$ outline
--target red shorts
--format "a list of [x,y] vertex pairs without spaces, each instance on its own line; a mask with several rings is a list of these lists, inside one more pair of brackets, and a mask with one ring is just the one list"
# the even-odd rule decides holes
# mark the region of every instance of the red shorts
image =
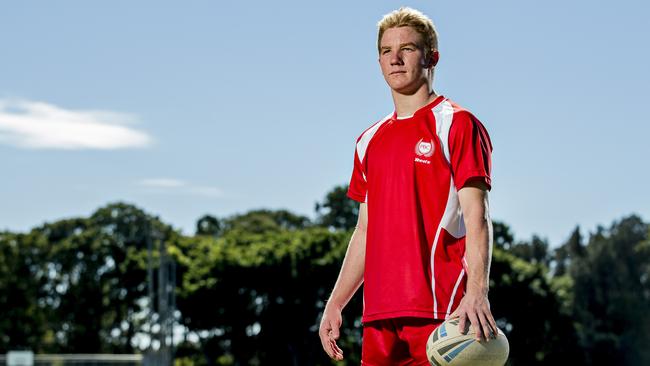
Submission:
[[365,323],[363,327],[362,350],[362,358],[361,365],[366,366],[397,366],[401,365],[430,366],[426,353],[426,345],[429,335],[445,320],[439,319],[413,318],[395,318],[374,321]]

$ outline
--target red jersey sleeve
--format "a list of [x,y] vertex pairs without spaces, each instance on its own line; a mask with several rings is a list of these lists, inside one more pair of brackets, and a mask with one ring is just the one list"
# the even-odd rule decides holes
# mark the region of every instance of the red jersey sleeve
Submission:
[[352,199],[359,202],[366,202],[367,184],[364,167],[359,157],[357,148],[355,146],[354,160],[354,164],[349,186],[347,193],[347,196]]
[[456,187],[458,191],[470,180],[478,179],[486,183],[489,191],[491,188],[491,154],[493,149],[490,138],[485,128],[481,122],[469,112],[465,111],[460,111],[454,114],[453,122],[450,128],[449,137],[450,161]]

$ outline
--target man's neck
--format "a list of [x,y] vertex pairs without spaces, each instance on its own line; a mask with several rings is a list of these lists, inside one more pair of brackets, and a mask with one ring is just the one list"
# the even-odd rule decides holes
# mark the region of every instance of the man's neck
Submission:
[[425,84],[424,87],[419,89],[413,94],[408,95],[406,94],[401,94],[393,90],[392,93],[397,117],[407,117],[413,115],[416,111],[434,100],[438,95]]

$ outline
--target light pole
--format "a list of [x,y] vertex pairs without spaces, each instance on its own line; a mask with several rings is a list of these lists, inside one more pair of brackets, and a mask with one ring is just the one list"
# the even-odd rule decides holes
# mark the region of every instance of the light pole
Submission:
[[[150,344],[144,362],[145,366],[154,365],[169,366],[173,364],[174,345],[173,338],[175,306],[176,264],[167,253],[165,239],[161,233],[153,229],[150,219],[146,219],[148,259],[147,279],[149,302],[149,312],[148,316]],[[158,265],[157,278],[154,280],[154,262],[153,257],[154,245],[153,240],[158,240]],[[152,345],[157,338],[161,347],[157,350],[153,350]],[[153,333],[154,325],[158,325],[158,333]]]

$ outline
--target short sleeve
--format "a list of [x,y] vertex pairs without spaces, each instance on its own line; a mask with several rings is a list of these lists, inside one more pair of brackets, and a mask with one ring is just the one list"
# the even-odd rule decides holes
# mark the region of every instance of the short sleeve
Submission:
[[459,190],[472,180],[482,180],[491,190],[491,154],[493,149],[491,141],[487,131],[481,122],[469,112],[465,111],[461,111],[454,114],[453,122],[450,128],[449,136],[450,156],[451,167],[453,172],[456,189]]
[[367,190],[367,184],[366,177],[363,165],[359,158],[358,152],[356,148],[355,148],[353,169],[348,190],[347,192],[347,196],[352,199],[359,202],[366,202]]

